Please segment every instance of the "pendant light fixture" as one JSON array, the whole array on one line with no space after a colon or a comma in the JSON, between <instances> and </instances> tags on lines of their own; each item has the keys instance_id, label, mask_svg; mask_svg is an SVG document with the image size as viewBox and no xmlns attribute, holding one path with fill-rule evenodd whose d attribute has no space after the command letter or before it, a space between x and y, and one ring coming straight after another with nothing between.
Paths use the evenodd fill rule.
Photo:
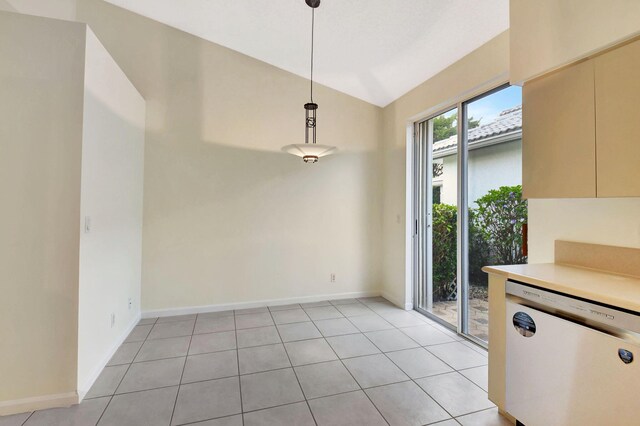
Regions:
<instances>
[{"instance_id":1,"label":"pendant light fixture","mask_svg":"<svg viewBox=\"0 0 640 426\"><path fill-rule=\"evenodd\" d=\"M319 158L331 154L337 150L335 147L316 143L316 130L318 105L313 100L313 71L314 37L315 10L320 4L320 0L305 0L306 3L312 10L311 47L311 64L310 93L310 102L304 105L305 113L305 143L288 145L282 148L283 151L301 157L305 163L314 163L318 162Z\"/></svg>"}]
</instances>

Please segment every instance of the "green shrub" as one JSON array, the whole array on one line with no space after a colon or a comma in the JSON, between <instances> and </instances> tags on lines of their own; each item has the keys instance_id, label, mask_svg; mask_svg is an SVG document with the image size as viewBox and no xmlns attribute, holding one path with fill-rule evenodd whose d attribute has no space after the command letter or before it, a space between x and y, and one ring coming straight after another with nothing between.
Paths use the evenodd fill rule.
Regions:
<instances>
[{"instance_id":1,"label":"green shrub","mask_svg":"<svg viewBox=\"0 0 640 426\"><path fill-rule=\"evenodd\" d=\"M526 257L522 255L522 226L527 220L527 203L522 198L522 186L504 186L490 191L476 201L477 208L469 208L469 282L471 286L482 287L488 285L488 276L480 269L484 266L494 264L517 264L526 263ZM445 204L433 204L433 301L448 300L456 295L457 258L457 207Z\"/></svg>"},{"instance_id":2,"label":"green shrub","mask_svg":"<svg viewBox=\"0 0 640 426\"><path fill-rule=\"evenodd\" d=\"M471 208L469 211L469 274L469 280L470 286L488 286L488 275L483 272L481 268L493 263L491 259L491 250L490 241L486 238L486 234L482 228L478 225L477 213L476 209Z\"/></svg>"},{"instance_id":3,"label":"green shrub","mask_svg":"<svg viewBox=\"0 0 640 426\"><path fill-rule=\"evenodd\" d=\"M455 296L456 291L457 263L457 210L455 206L444 204L433 204L433 297L434 301L446 300ZM475 210L470 209L469 214L470 223L469 230L469 275L470 283L475 286L487 285L487 276L481 271L482 267L490 263L490 247L483 231L476 226Z\"/></svg>"},{"instance_id":4,"label":"green shrub","mask_svg":"<svg viewBox=\"0 0 640 426\"><path fill-rule=\"evenodd\" d=\"M457 210L455 206L444 204L434 204L432 217L433 253L432 257L433 271L433 301L446 300L456 290L457 260Z\"/></svg>"},{"instance_id":5,"label":"green shrub","mask_svg":"<svg viewBox=\"0 0 640 426\"><path fill-rule=\"evenodd\" d=\"M519 264L526 263L526 258L522 252L522 227L527 221L527 201L522 199L522 188L520 184L516 186L503 186L496 190L491 190L485 195L475 201L478 207L474 215L474 226L483 234L483 238L490 244L490 264Z\"/></svg>"}]
</instances>

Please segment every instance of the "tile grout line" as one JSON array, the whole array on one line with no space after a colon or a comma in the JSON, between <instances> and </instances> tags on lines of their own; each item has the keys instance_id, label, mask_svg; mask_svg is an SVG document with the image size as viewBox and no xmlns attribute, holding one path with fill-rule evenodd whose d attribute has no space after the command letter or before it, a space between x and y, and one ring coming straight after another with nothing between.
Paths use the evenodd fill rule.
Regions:
<instances>
[{"instance_id":1,"label":"tile grout line","mask_svg":"<svg viewBox=\"0 0 640 426\"><path fill-rule=\"evenodd\" d=\"M240 377L288 369L293 367L290 366L276 368L241 374L237 374L211 379L207 379L191 381L183 384L192 384L234 377ZM379 351L378 353L338 358L334 360L312 362L299 365L292 368L315 365L342 360L347 360L369 356L382 355L387 353ZM405 382L411 380L418 380L467 370L477 368L484 367L484 365L468 368L461 370L456 370L448 364L442 361L446 365L451 368L452 371L427 375L419 377L415 379L410 378L391 383L390 384ZM314 338L289 342L271 343L271 344L248 347L243 349L250 349L259 347L283 345L287 343L295 343L305 341L325 339L323 336ZM120 395L124 395L158 389L163 389L176 386L177 385L167 385L153 388L136 390L113 394L113 396ZM236 349L224 349L226 350L190 355L193 356L207 355L213 353L230 352ZM180 356L140 362L135 364L171 359L184 358ZM412 348L395 351L386 352L388 353L401 352L408 350L419 349L427 349L423 347ZM354 333L354 334L331 336L331 337L353 336L364 333ZM106 395L85 399L89 400L108 397L112 395ZM361 389L370 389L385 385L377 385L368 387ZM396 366L398 365L391 360ZM398 366L403 372L402 368Z\"/></svg>"},{"instance_id":2,"label":"tile grout line","mask_svg":"<svg viewBox=\"0 0 640 426\"><path fill-rule=\"evenodd\" d=\"M165 385L152 388L136 390L125 392L118 393L101 397L92 398L89 400L93 400L101 398L113 397L125 395L129 395L137 393L145 392L150 391L162 389L166 389L174 387L177 387L178 385L173 384L171 385ZM203 381L193 382L194 383L199 383L204 382L209 380L201 380ZM231 376L229 377L233 377L235 376Z\"/></svg>"},{"instance_id":3,"label":"tile grout line","mask_svg":"<svg viewBox=\"0 0 640 426\"><path fill-rule=\"evenodd\" d=\"M385 318L369 308L372 312L366 314L347 316L343 314L338 310L341 315L340 317L319 319L315 320L310 318L308 320L287 322L287 323L275 324L275 320L273 325L265 325L253 327L248 327L240 329L241 330L255 329L269 327L275 325L280 325L299 324L309 322L321 321L334 319L356 317L377 315L384 319ZM201 319L215 319L231 317L236 315L231 314L223 316L216 316L206 317L207 313L203 314L195 314L198 316L203 315ZM195 321L195 319L189 320L165 321L156 324L169 324L179 322L186 322ZM193 333L194 335L211 334L233 331L234 330L222 330L218 331L201 333ZM186 337L187 335L182 336L160 337L159 338L145 339L146 340L162 340L180 337ZM237 314L241 316L261 314L264 313L271 313L271 311L266 312ZM289 308L284 310L274 311L275 312L284 312L290 310L301 309L306 311L305 308ZM124 342L127 343L134 343L143 340L138 340L136 341ZM156 325L154 324L142 324L145 325ZM341 307L346 305L337 305ZM355 302L348 305L356 304ZM219 311L223 313L227 311ZM425 323L425 325L431 325L426 323ZM360 304L367 306L361 303Z\"/></svg>"},{"instance_id":4,"label":"tile grout line","mask_svg":"<svg viewBox=\"0 0 640 426\"><path fill-rule=\"evenodd\" d=\"M235 347L236 357L238 377L239 395L241 412L240 413L242 425L244 426L244 411L241 380L240 372L239 351L238 336L238 332L236 320L236 313L234 309L233 313L234 323Z\"/></svg>"},{"instance_id":5,"label":"tile grout line","mask_svg":"<svg viewBox=\"0 0 640 426\"><path fill-rule=\"evenodd\" d=\"M281 337L279 329L275 323L275 319L270 311L271 318L276 326L275 327L288 360L295 377L297 381L301 392L308 409L316 426L319 425L315 418L315 416L310 406L309 402L305 393L302 387L296 371L288 353L287 348ZM243 414L243 421L244 419L244 412ZM305 315L307 315L306 312L305 310ZM272 406L268 408L273 408ZM312 322L313 325L313 321Z\"/></svg>"},{"instance_id":6,"label":"tile grout line","mask_svg":"<svg viewBox=\"0 0 640 426\"><path fill-rule=\"evenodd\" d=\"M313 401L325 398L363 391L370 389L374 389L386 386L389 384L385 384L383 385L379 385L347 391L337 393L324 396L316 397L307 399L305 396L306 401ZM298 404L305 401L295 401L295 402L286 403L247 411L244 412L244 414L257 412L290 405ZM191 423L197 423L210 420L221 418L222 417L217 417L209 419L204 420L200 420ZM405 383L411 381L410 379L397 382L389 383L392 384ZM330 361L326 361L320 362L322 363L337 362L340 360L334 360ZM224 417L229 417L234 415L225 415ZM301 366L311 365L315 365L313 364L306 364ZM276 370L270 370L265 372L274 371L278 371ZM360 387L360 386L356 380L356 384ZM282 368L281 371L288 368ZM482 411L489 409L479 410ZM314 363L319 365L320 363ZM260 374L258 373L252 373L255 374Z\"/></svg>"},{"instance_id":7,"label":"tile grout line","mask_svg":"<svg viewBox=\"0 0 640 426\"><path fill-rule=\"evenodd\" d=\"M463 369L457 369L448 363L436 354L430 351L427 346L420 346L420 347L424 349L428 352L446 365L454 371L451 372L441 373L433 375L420 378L418 380L430 377L434 377L443 375L448 374L456 373L477 387L486 394L489 394L484 389L460 372L462 370L481 367L487 365L483 364L478 366L470 367ZM442 408L450 415L452 419L456 418L450 414L448 410L447 410L432 396L427 392L412 378L410 378L415 384ZM429 346L437 346L455 343L462 343L462 341L454 340L453 342L449 342L431 345L427 345ZM397 330L404 334L412 340L412 338L404 333L402 331L400 327L396 327ZM392 359L387 356L390 360L394 364L403 371ZM474 413L467 413L457 417L459 417ZM478 411L483 411L488 409L480 410ZM431 324L425 323L429 326ZM419 344L415 339L414 341ZM477 353L479 351L474 351ZM417 313L421 315L423 314ZM385 355L387 354L383 352Z\"/></svg>"},{"instance_id":8,"label":"tile grout line","mask_svg":"<svg viewBox=\"0 0 640 426\"><path fill-rule=\"evenodd\" d=\"M308 402L306 399L303 401L298 401L287 403L277 405L264 408L257 409L244 412L243 414L250 414L262 411L272 410L271 409L284 407L299 404L304 402L306 402L308 407ZM310 408L309 409L315 424L317 425L317 423Z\"/></svg>"},{"instance_id":9,"label":"tile grout line","mask_svg":"<svg viewBox=\"0 0 640 426\"><path fill-rule=\"evenodd\" d=\"M345 364L335 351L331 344L327 341L325 336L323 336L324 340L331 349L336 357L343 367L349 374L360 389L360 392L362 392L379 414L384 421L389 425L391 425L382 413L381 413L379 408L375 404L365 390ZM347 321L357 329L357 328L347 317ZM335 336L329 336L332 337L337 337Z\"/></svg>"},{"instance_id":10,"label":"tile grout line","mask_svg":"<svg viewBox=\"0 0 640 426\"><path fill-rule=\"evenodd\" d=\"M237 416L241 416L241 420L243 421L242 418L242 414L233 414L231 415L226 415L218 417L209 418L204 420L198 420L193 422L183 423L180 425L176 425L179 426L184 426L201 425L206 422L208 422L216 420L228 419Z\"/></svg>"},{"instance_id":11,"label":"tile grout line","mask_svg":"<svg viewBox=\"0 0 640 426\"><path fill-rule=\"evenodd\" d=\"M116 395L117 389L119 388L130 369L133 364L133 362L140 352L143 346L156 323L157 319L156 320L147 334L143 342L132 359L132 362L128 364L127 368L124 374L118 383L112 395L110 395L109 400L105 406L101 414L96 422L96 426L98 425L109 407L113 399Z\"/></svg>"},{"instance_id":12,"label":"tile grout line","mask_svg":"<svg viewBox=\"0 0 640 426\"><path fill-rule=\"evenodd\" d=\"M454 418L452 414L445 408L432 396L421 386L410 376L406 373L404 371L401 367L394 362L393 361L386 353L382 352L392 364L399 368L413 383L414 384L426 395L441 408L442 408L443 411L449 415L449 417L453 419ZM455 369L448 364L447 364L449 367L455 371ZM413 340L411 337L407 336L409 339ZM396 330L400 331L402 333L397 327ZM444 374L449 374L450 372L448 373L441 373ZM372 343L375 345L375 343L371 342ZM365 336L365 337L369 338L366 336Z\"/></svg>"},{"instance_id":13,"label":"tile grout line","mask_svg":"<svg viewBox=\"0 0 640 426\"><path fill-rule=\"evenodd\" d=\"M111 396L126 395L160 389L164 389L177 386L178 385L166 385L153 388L136 390L86 399L89 400L111 397ZM381 352L372 354L353 357L341 358L325 361L321 361L303 364L293 367L293 368L310 366L338 361L342 359L347 360L369 356L380 355L385 354ZM394 384L449 374L460 371L453 370L448 372L438 373L419 377L415 379L409 378L393 382L387 384ZM292 368L290 365L286 367L283 367L243 374L239 375L240 377L254 375L264 373L284 370ZM214 379L206 379L193 381L183 384L193 384L224 379L239 377L235 374ZM372 389L388 385L386 384L371 386L360 389ZM354 391L348 391L326 396L329 396L350 392ZM308 399L312 400L323 398L321 397L316 397ZM216 352L230 352L234 349ZM248 411L249 412L263 410L261 409ZM263 345L266 346L274 346L279 344L274 344L272 345ZM316 338L315 340L319 340L323 338ZM338 338L342 336L334 336Z\"/></svg>"},{"instance_id":14,"label":"tile grout line","mask_svg":"<svg viewBox=\"0 0 640 426\"><path fill-rule=\"evenodd\" d=\"M364 333L363 334L374 346L380 350L383 355L395 366L406 375L409 381L413 382L416 386L445 412L451 419L455 419L454 418L451 413L447 410L432 396L428 393L412 378L407 374L383 351ZM417 342L410 337L405 334L397 327L395 325L391 324L395 328L393 329L398 331L421 347L418 342Z\"/></svg>"},{"instance_id":15,"label":"tile grout line","mask_svg":"<svg viewBox=\"0 0 640 426\"><path fill-rule=\"evenodd\" d=\"M309 398L307 399L311 401L328 397L372 389L378 388L394 384L405 383L413 380L410 378L389 383L366 387L355 390L340 392L324 396ZM161 389L166 389L176 387L176 385L167 385L154 388L131 391L113 395L114 396L127 395ZM266 410L272 408L299 403L303 401L296 401L296 402L281 404L273 406L246 411L243 413L248 413ZM276 369L263 371L253 373L245 374L245 376L289 369L293 367L284 367ZM340 361L340 359L336 359L337 360L324 361L296 366L299 367L303 367ZM198 423L209 420L225 417L229 417L241 414L236 412L236 414L226 415L203 420L199 420L189 423ZM184 384L201 383L218 380L220 379L209 379L186 383ZM425 377L433 377L452 373L441 373ZM226 379L239 376L236 375L219 378L222 379ZM493 408L482 409L477 411L485 411ZM471 413L466 413L459 416L458 417L466 415ZM110 396L99 397L102 398L106 398Z\"/></svg>"},{"instance_id":16,"label":"tile grout line","mask_svg":"<svg viewBox=\"0 0 640 426\"><path fill-rule=\"evenodd\" d=\"M457 373L465 379L470 382L481 390L488 395L488 392L486 391L480 386L461 373L461 371L482 367L488 364L484 364L477 366L469 367L462 369L457 369L438 356L434 353L430 351L426 346L424 349L451 368L455 372ZM451 374L452 372L443 373L431 376L426 377L432 377L441 375L446 374ZM432 345L435 346L437 345Z\"/></svg>"},{"instance_id":17,"label":"tile grout line","mask_svg":"<svg viewBox=\"0 0 640 426\"><path fill-rule=\"evenodd\" d=\"M26 424L31 417L33 416L36 411L32 411L27 417L21 424L21 426L27 425ZM106 410L106 407L105 408Z\"/></svg>"},{"instance_id":18,"label":"tile grout line","mask_svg":"<svg viewBox=\"0 0 640 426\"><path fill-rule=\"evenodd\" d=\"M331 306L341 314L341 316L337 318L327 318L314 320L310 318L308 321L304 321L281 324L280 325L299 324L308 323L317 329L316 321L319 321L344 318L359 331L357 332L338 335L332 337L361 334L375 347L380 349L363 331L358 328L352 320L352 318L366 316L374 316L381 318L383 321L388 322L384 316L370 308L368 305L358 301L353 303L345 304L348 305L357 305L362 306L370 310L370 313L347 316L340 311L337 306L332 304L320 306L325 307ZM187 337L185 336L174 336L157 339L149 339L155 325L160 324L167 324L178 321L166 321L158 324L158 317L153 324L143 324L146 325L151 325L152 327L147 334L140 347L134 356L132 362L128 364L127 369L115 390L119 387L132 366L136 364L135 360L138 356L146 342L181 337ZM447 373L441 373L419 378L418 379L437 376L445 374L450 374L453 372L457 372L460 376L464 377L467 381L472 383L483 392L486 393L484 389L461 373L462 371L485 366L485 364L479 366L467 367L459 370L454 368L448 363L429 351L427 346L423 346L418 343L418 347L426 350L449 367L454 371ZM275 324L273 314L269 309L268 311L269 315L273 322L272 325L246 328L249 329L253 329L274 327L281 341L277 344L282 344L285 349L290 365L290 367L284 367L287 368L292 368L302 391L302 389L296 370L292 363L283 341L278 324ZM180 381L178 385L178 392L176 396L176 402L174 402L174 413L177 403L177 399L182 382L186 365L187 358L189 355L192 339L194 335L197 320L201 318L197 313L194 322L187 352L187 356L185 356L185 360ZM417 380L407 376L406 372L390 359L386 352L380 351L390 362L402 371L407 377L407 380L366 388L367 389L403 382L412 381L427 395L433 399L423 388L414 381ZM355 379L344 363L342 358L338 357L333 348L327 340L327 336L321 335L320 338L322 338L329 346L343 366L347 370L358 386L365 394L369 400L379 412L378 408L373 403L366 392ZM390 323L391 330L396 330L400 332L409 339L413 341L411 337L405 334L402 329L409 327L432 326L428 321L428 317L418 325L400 327ZM236 312L233 313L234 321L234 333L236 341L236 350L238 365L239 369L239 363L238 332L236 320ZM109 401L98 420L98 423L104 415L111 403L113 398L117 395L121 395L114 392L110 397ZM273 311L276 312L282 312L287 310L302 309L308 317L305 307L299 307L291 307L285 310ZM315 417L310 409L309 400L304 394L304 390L303 393L304 399L315 421ZM318 337L303 339L293 340L287 343L318 339ZM493 408L485 408L485 409L463 414L458 417L492 409ZM461 343L463 341L455 340L452 342L447 342L430 346L434 346L455 343ZM323 361L314 363L304 364L302 365L311 365L336 361L332 360L330 361ZM152 389L143 389L143 390L121 393L126 394L138 392L148 391ZM263 373L263 372L281 370L279 369L270 370L246 374L244 375ZM242 395L240 395L241 409L243 415L244 413ZM31 417L36 412L34 411L27 418L23 424L24 426ZM221 350L202 353L214 353L218 352L229 351L229 349ZM227 332L231 330L224 331L209 333L200 333L203 334L213 334ZM468 345L464 345L467 347L482 355L483 355L480 351L469 347ZM278 406L268 407L255 411L264 410L277 407ZM273 344L264 345L248 346L251 347L269 346ZM140 361L137 363L156 361L158 360L145 360L147 361ZM450 413L441 406L445 412L455 419ZM209 380L200 380L192 383L198 383L207 381ZM165 386L153 389L156 389L172 387L173 385L169 386ZM398 308L398 313L407 312ZM238 370L238 380L240 381L241 374ZM230 317L232 315L217 317L222 318ZM329 395L324 397L338 395L342 393L337 394ZM356 357L347 357L346 359L358 358ZM385 331L383 330L373 330L370 332L379 331ZM403 349L396 351L388 351L391 352L396 352L404 350ZM322 396L317 398L312 398L311 400L322 398ZM169 358L160 358L159 360ZM421 320L424 318L417 317ZM179 358L177 357L168 357L171 358ZM124 364L118 364L115 366L122 365ZM434 400L439 406L441 405ZM309 307L313 309L317 307ZM227 376L231 378L235 376ZM88 398L92 400L96 398ZM281 404L285 406L289 404ZM226 418L230 416L222 416ZM132 342L124 342L127 343L134 343ZM172 414L171 420L173 417L173 412Z\"/></svg>"},{"instance_id":19,"label":"tile grout line","mask_svg":"<svg viewBox=\"0 0 640 426\"><path fill-rule=\"evenodd\" d=\"M187 350L179 382L178 383L178 387L170 420L169 425L173 425L173 419L177 405L177 403L181 389L184 372L186 368L186 364L188 359L190 347L198 318L198 314L197 313L193 324L192 333L191 333Z\"/></svg>"},{"instance_id":20,"label":"tile grout line","mask_svg":"<svg viewBox=\"0 0 640 426\"><path fill-rule=\"evenodd\" d=\"M453 418L456 419L466 416L481 413L487 411L496 409L498 407L489 407L491 408L486 408L474 411L468 413L462 414L456 417Z\"/></svg>"},{"instance_id":21,"label":"tile grout line","mask_svg":"<svg viewBox=\"0 0 640 426\"><path fill-rule=\"evenodd\" d=\"M358 301L353 303L343 304L346 305L351 305L355 304L357 305L361 305L369 309L372 313L386 322L389 323L392 328L383 330L373 330L369 332L392 330L397 330L407 337L411 340L418 344L418 347L413 349L421 348L427 350L430 354L434 356L439 360L453 370L451 372L441 373L431 375L419 378L420 379L429 377L433 377L446 374L450 374L454 372L458 372L462 376L469 381L486 393L486 391L462 374L460 371L473 368L477 368L487 365L484 364L459 370L455 368L430 351L428 351L428 346L435 346L448 344L455 343L462 343L462 340L458 340L454 339L450 342L445 342L437 344L431 345L421 345L401 330L403 328L407 328L416 327L427 326L431 327L440 332L446 335L443 331L439 330L431 324L429 319L425 317L419 313L415 317L421 320L421 324L417 325L411 325L403 327L397 326L393 324L388 322L386 318L376 311L370 308L368 304ZM370 340L368 336L355 325L350 319L354 317L365 316L371 315L369 314L356 315L348 316L344 315L337 307L337 305L330 304L336 309L353 325L359 330L359 333L351 333L343 334L335 336L328 336L333 337L349 335L362 334L379 350L381 354L383 354L397 367L408 377L408 380L393 383L400 383L408 381L412 381L426 394L433 399L429 394L424 391L415 381L415 380L408 376L393 360L388 357L386 352L382 351L374 342ZM401 312L393 312L396 313L406 312L410 314L417 311L408 312L399 308L396 308ZM321 362L305 364L303 365L312 365L331 361L323 361ZM309 339L302 339L297 341L313 340L318 338L311 338ZM318 320L311 320L315 327L315 321L323 321L320 319ZM402 351L408 349L401 349L403 350L391 351L388 352L395 352ZM473 348L469 348L482 355L484 355L478 351L475 351ZM327 336L322 335L326 342ZM356 357L350 357L344 359L358 358ZM338 360L342 361L342 359L338 356ZM288 309L299 309L294 307ZM330 319L339 319L337 318L327 318ZM366 388L366 389L375 388L375 387ZM372 303L378 303L377 301ZM273 371L272 369L267 371ZM305 310L304 306L302 309ZM332 345L327 342L330 346ZM327 304L323 306L328 306ZM384 384L380 386L385 386ZM434 400L434 402L438 402ZM445 412L449 412L445 410ZM277 324L276 327L277 330ZM429 321L424 320L429 320Z\"/></svg>"}]
</instances>

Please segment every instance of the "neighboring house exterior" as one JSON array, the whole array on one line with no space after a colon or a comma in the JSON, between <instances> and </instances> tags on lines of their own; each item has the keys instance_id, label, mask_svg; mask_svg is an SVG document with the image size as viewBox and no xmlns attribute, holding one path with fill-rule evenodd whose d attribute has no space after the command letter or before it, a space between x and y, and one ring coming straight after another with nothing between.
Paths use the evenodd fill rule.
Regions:
<instances>
[{"instance_id":1,"label":"neighboring house exterior","mask_svg":"<svg viewBox=\"0 0 640 426\"><path fill-rule=\"evenodd\" d=\"M475 201L484 195L490 190L505 186L520 185L522 181L522 110L521 105L513 108L502 111L496 120L470 130L468 140L469 157L468 168L469 182L468 197L470 205L475 205ZM433 164L442 164L441 175L433 177L434 199L439 191L440 203L457 205L457 134L447 139L433 143Z\"/></svg>"}]
</instances>

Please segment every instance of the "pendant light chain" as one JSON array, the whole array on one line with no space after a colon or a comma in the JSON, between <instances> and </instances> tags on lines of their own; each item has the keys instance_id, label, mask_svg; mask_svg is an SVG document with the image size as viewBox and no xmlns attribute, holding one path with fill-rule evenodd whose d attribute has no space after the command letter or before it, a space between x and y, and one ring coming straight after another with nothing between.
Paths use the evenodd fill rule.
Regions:
<instances>
[{"instance_id":1,"label":"pendant light chain","mask_svg":"<svg viewBox=\"0 0 640 426\"><path fill-rule=\"evenodd\" d=\"M311 77L310 81L311 103L313 103L313 70L314 48L314 28L315 12L315 8L312 8L312 22L311 43Z\"/></svg>"}]
</instances>

